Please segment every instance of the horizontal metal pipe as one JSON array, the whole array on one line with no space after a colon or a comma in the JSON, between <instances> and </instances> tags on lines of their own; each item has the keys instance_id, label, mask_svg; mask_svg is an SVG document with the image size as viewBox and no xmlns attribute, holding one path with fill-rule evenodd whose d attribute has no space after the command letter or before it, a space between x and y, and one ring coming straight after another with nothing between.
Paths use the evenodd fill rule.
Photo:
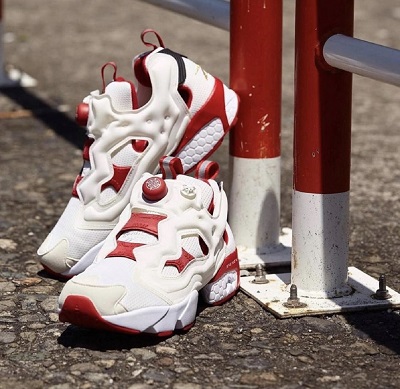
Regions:
<instances>
[{"instance_id":1,"label":"horizontal metal pipe","mask_svg":"<svg viewBox=\"0 0 400 389\"><path fill-rule=\"evenodd\" d=\"M211 25L228 31L230 27L229 19L230 21L230 2L226 0L151 0L144 1L171 11L176 12L197 20Z\"/></svg>"},{"instance_id":2,"label":"horizontal metal pipe","mask_svg":"<svg viewBox=\"0 0 400 389\"><path fill-rule=\"evenodd\" d=\"M369 42L339 34L329 37L323 48L323 55L326 62L333 67L337 68L400 87L400 50L398 50Z\"/></svg>"}]
</instances>

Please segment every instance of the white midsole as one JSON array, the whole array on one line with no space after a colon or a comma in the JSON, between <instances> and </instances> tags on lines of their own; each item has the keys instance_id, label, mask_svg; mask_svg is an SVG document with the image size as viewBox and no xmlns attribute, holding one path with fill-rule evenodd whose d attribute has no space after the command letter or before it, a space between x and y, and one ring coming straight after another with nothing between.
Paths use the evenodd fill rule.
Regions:
<instances>
[{"instance_id":1,"label":"white midsole","mask_svg":"<svg viewBox=\"0 0 400 389\"><path fill-rule=\"evenodd\" d=\"M196 316L198 300L198 294L197 290L194 290L180 303L169 306L159 306L144 308L116 315L101 316L104 320L112 324L126 328L148 333L158 333L183 328L194 322Z\"/></svg>"},{"instance_id":2,"label":"white midsole","mask_svg":"<svg viewBox=\"0 0 400 389\"><path fill-rule=\"evenodd\" d=\"M101 316L104 320L115 325L148 333L157 333L181 329L194 322L196 316L198 301L198 291L194 289L182 302L169 306L155 306L115 315ZM203 297L207 303L215 303L228 297L237 290L239 282L236 271L232 271L226 273L220 278L214 282L207 284L201 291Z\"/></svg>"}]
</instances>

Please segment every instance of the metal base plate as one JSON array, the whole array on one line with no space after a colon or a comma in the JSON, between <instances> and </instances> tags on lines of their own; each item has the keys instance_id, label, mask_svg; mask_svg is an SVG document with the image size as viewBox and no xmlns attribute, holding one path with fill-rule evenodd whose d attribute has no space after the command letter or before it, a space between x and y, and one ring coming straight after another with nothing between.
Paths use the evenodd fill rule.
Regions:
<instances>
[{"instance_id":1,"label":"metal base plate","mask_svg":"<svg viewBox=\"0 0 400 389\"><path fill-rule=\"evenodd\" d=\"M241 277L241 290L254 299L272 313L279 318L284 318L314 315L329 314L361 310L395 309L400 307L400 294L387 286L387 289L392 298L385 300L378 300L371 297L379 287L379 281L354 267L349 267L348 284L353 288L353 293L348 296L337 298L308 298L299 296L301 302L307 304L307 307L297 308L287 308L282 304L286 303L289 296L290 278L290 273L276 274L267 274L266 279L270 282L263 284L253 284L254 276Z\"/></svg>"},{"instance_id":2,"label":"metal base plate","mask_svg":"<svg viewBox=\"0 0 400 389\"><path fill-rule=\"evenodd\" d=\"M37 80L36 80L27 74L23 72L18 69L12 67L0 72L0 88L17 87L33 87L37 86Z\"/></svg>"},{"instance_id":3,"label":"metal base plate","mask_svg":"<svg viewBox=\"0 0 400 389\"><path fill-rule=\"evenodd\" d=\"M275 247L266 249L266 253L258 254L256 249L242 248L238 246L238 252L240 267L242 269L254 269L257 264L262 264L266 267L290 266L291 260L292 236L292 230L289 228L282 228L282 234L279 239L280 243Z\"/></svg>"}]
</instances>

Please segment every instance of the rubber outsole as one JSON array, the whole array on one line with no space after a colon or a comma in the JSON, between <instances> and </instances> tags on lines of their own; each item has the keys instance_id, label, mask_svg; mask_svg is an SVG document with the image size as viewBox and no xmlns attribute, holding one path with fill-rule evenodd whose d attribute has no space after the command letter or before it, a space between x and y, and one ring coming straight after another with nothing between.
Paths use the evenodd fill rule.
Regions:
<instances>
[{"instance_id":1,"label":"rubber outsole","mask_svg":"<svg viewBox=\"0 0 400 389\"><path fill-rule=\"evenodd\" d=\"M187 332L195 324L193 322L180 329L158 332L146 332L116 325L105 320L99 313L90 299L84 296L77 296L73 295L68 297L67 298L59 314L59 320L62 322L67 322L82 327L116 332L133 335L145 334L160 337L167 337L172 335L175 333Z\"/></svg>"}]
</instances>

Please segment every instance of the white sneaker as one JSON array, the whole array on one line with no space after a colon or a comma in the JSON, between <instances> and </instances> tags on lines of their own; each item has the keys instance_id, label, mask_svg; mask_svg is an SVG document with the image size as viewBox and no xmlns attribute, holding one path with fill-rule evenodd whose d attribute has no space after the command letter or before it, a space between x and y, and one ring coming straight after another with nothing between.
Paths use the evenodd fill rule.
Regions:
<instances>
[{"instance_id":1,"label":"white sneaker","mask_svg":"<svg viewBox=\"0 0 400 389\"><path fill-rule=\"evenodd\" d=\"M227 199L221 185L209 178L217 175L217 164L206 161L201 163L194 178L180 174L183 170L179 159L167 157L163 160L163 176L145 173L134 187L129 205L122 214L119 223L107 239L96 260L89 268L66 283L59 298L60 320L85 327L98 328L127 333L150 333L164 336L172 334L176 330L189 329L195 321L199 292L207 303L214 305L222 304L236 293L239 287L239 265L235 243L227 221Z\"/></svg>"},{"instance_id":2,"label":"white sneaker","mask_svg":"<svg viewBox=\"0 0 400 389\"><path fill-rule=\"evenodd\" d=\"M151 51L142 54L133 60L136 86L116 75L116 65L110 62L102 67L103 92L94 91L77 107L77 121L87 126L88 140L83 151L83 167L74 184L72 198L55 226L38 250L41 262L46 270L59 276L69 278L83 271L93 262L105 239L116 224L122 211L128 203L133 186L144 172L157 173L159 159L165 155L177 156L182 159L184 172L188 172L217 149L237 117L238 98L235 92L229 89L218 79L205 72L200 66L182 56L162 47L155 48ZM105 87L104 72L106 65L114 67L113 81ZM143 41L147 30L141 35Z\"/></svg>"}]
</instances>

